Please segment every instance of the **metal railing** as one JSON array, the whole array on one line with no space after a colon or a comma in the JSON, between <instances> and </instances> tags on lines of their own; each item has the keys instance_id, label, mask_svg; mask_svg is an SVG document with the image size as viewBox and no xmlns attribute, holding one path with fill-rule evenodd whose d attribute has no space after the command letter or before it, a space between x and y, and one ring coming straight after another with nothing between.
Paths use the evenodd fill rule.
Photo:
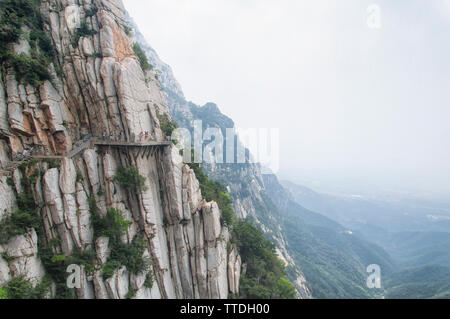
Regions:
<instances>
[{"instance_id":1,"label":"metal railing","mask_svg":"<svg viewBox=\"0 0 450 319\"><path fill-rule=\"evenodd\" d=\"M61 159L65 157L72 158L84 150L94 145L101 146L147 147L152 146L170 146L172 142L170 137L166 137L166 141L156 141L152 139L144 134L137 137L133 135L128 139L122 135L104 135L100 138L96 138L89 134L83 136L81 140L77 141L73 146L72 150L68 154L61 156L51 154L46 146L42 145L38 145L29 150L26 150L21 153L17 153L12 156L12 161L7 163L5 166L0 160L0 173L8 172L15 169L24 163L25 163L34 159Z\"/></svg>"}]
</instances>

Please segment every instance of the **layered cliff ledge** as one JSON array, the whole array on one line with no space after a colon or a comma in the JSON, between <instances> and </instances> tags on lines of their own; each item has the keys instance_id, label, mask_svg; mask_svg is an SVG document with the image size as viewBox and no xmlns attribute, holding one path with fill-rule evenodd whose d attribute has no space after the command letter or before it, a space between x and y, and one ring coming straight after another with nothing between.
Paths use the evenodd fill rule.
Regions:
<instances>
[{"instance_id":1,"label":"layered cliff ledge","mask_svg":"<svg viewBox=\"0 0 450 319\"><path fill-rule=\"evenodd\" d=\"M211 165L204 163L203 168L211 179L219 181L225 185L233 200L233 208L239 218L243 219L247 218L253 221L276 246L276 253L288 268L289 278L295 285L299 297L306 299L313 298L301 268L294 261L292 253L288 248L281 209L269 196L260 165L251 163L237 165L233 164L218 164ZM186 100L181 87L174 75L170 66L164 63L139 31L132 19L128 17L130 25L132 25L134 30L133 36L145 52L152 65L160 71L160 82L166 96L170 113L179 126L193 130L193 121L202 120L204 128L217 128L222 130L222 134L226 137L226 129L235 127L233 120L221 113L217 105L210 103L200 106ZM283 187L277 182L278 186L274 187L284 192ZM283 196L288 195L283 192Z\"/></svg>"},{"instance_id":2,"label":"layered cliff ledge","mask_svg":"<svg viewBox=\"0 0 450 319\"><path fill-rule=\"evenodd\" d=\"M2 49L2 65L0 77L0 218L3 222L13 219L31 222L21 209L25 206L40 216L26 229L8 229L12 236L3 239L0 248L0 286L15 278L30 280L35 286L45 281L52 287L50 297L59 297L65 283L65 268L49 269L49 264L65 265L75 261L84 266L80 278L82 285L76 291L77 298L227 298L229 294L238 294L241 271L241 259L231 242L229 231L221 222L221 213L217 203L203 200L198 181L194 173L182 160L174 146L130 146L125 142L118 146L94 144L92 140L107 135L120 136L125 141L133 141L143 132L149 132L149 139L157 144L166 141L157 114L166 114L169 118L167 102L154 73L144 68L133 47L125 12L121 1L71 0L30 1L22 1L31 18L41 22L42 34L34 30L29 19L20 19L20 36ZM124 226L117 237L99 232L94 214ZM126 185L117 178L120 171L133 169L144 185ZM147 267L138 267L129 261L120 263L120 251L135 252L136 264L145 259ZM29 161L19 162L12 160L32 149L35 156ZM39 63L44 63L48 74L41 69ZM53 49L45 51L47 40ZM25 64L30 70L21 69Z\"/></svg>"}]
</instances>

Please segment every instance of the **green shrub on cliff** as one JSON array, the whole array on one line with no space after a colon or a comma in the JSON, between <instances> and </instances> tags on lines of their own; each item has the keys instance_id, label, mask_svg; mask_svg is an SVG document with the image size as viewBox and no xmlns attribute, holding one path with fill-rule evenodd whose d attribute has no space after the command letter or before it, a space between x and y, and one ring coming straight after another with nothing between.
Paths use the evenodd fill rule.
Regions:
<instances>
[{"instance_id":1,"label":"green shrub on cliff","mask_svg":"<svg viewBox=\"0 0 450 319\"><path fill-rule=\"evenodd\" d=\"M50 39L43 30L43 18L40 12L40 1L36 0L0 0L0 63L5 67L10 67L14 68L18 80L24 80L25 84L30 84L36 86L40 85L44 81L52 79L47 68L54 56L54 49ZM24 53L16 54L10 47L10 43L16 43L22 38L27 39L30 46L30 50L29 55ZM24 26L28 27L30 33L25 32L23 28Z\"/></svg>"},{"instance_id":2,"label":"green shrub on cliff","mask_svg":"<svg viewBox=\"0 0 450 319\"><path fill-rule=\"evenodd\" d=\"M4 219L0 224L0 243L5 243L11 238L15 236L21 235L25 235L31 228L38 228L41 222L41 217L34 212L25 211L20 209L16 209L12 214Z\"/></svg>"},{"instance_id":3,"label":"green shrub on cliff","mask_svg":"<svg viewBox=\"0 0 450 319\"><path fill-rule=\"evenodd\" d=\"M220 183L216 181L210 180L199 164L195 163L190 163L189 166L194 172L199 182L200 187L203 198L207 201L215 201L218 205L221 211L221 217L222 225L232 228L236 220L235 213L232 206L232 201L230 196L226 192L226 188Z\"/></svg>"},{"instance_id":4,"label":"green shrub on cliff","mask_svg":"<svg viewBox=\"0 0 450 319\"><path fill-rule=\"evenodd\" d=\"M241 285L240 287L241 293L240 297L247 299L295 299L297 296L296 290L292 283L285 279L286 275L285 267L282 261L277 257L274 244L265 238L261 230L252 225L249 221L239 221L234 228L234 239L238 248L242 259L247 265L247 271L241 278Z\"/></svg>"},{"instance_id":5,"label":"green shrub on cliff","mask_svg":"<svg viewBox=\"0 0 450 319\"><path fill-rule=\"evenodd\" d=\"M235 215L232 204L232 199L226 192L226 188L220 183L216 181L210 180L199 164L195 163L188 164L194 172L199 182L203 198L208 201L216 201L221 211L221 217L222 225L230 228L233 234L232 239L236 245L243 261L247 266L247 273L241 277L241 292L239 298L249 299L293 299L297 298L297 293L293 284L285 278L287 276L284 264L278 257L275 250L275 245L264 237L263 232L253 225L248 221L238 221Z\"/></svg>"},{"instance_id":6,"label":"green shrub on cliff","mask_svg":"<svg viewBox=\"0 0 450 319\"><path fill-rule=\"evenodd\" d=\"M93 226L96 238L101 237L119 237L123 235L127 231L129 226L130 226L131 222L125 220L122 212L118 210L114 209L110 209L104 218L101 218L96 212L92 213L92 217L91 219Z\"/></svg>"},{"instance_id":7,"label":"green shrub on cliff","mask_svg":"<svg viewBox=\"0 0 450 319\"><path fill-rule=\"evenodd\" d=\"M169 118L169 116L165 113L161 113L157 110L156 109L156 114L160 123L160 127L165 136L169 136L171 137L173 132L177 129L177 124Z\"/></svg>"},{"instance_id":8,"label":"green shrub on cliff","mask_svg":"<svg viewBox=\"0 0 450 319\"><path fill-rule=\"evenodd\" d=\"M131 190L140 190L144 191L147 190L145 183L145 178L139 174L139 171L137 167L132 166L127 168L125 167L119 167L115 176L114 180L120 184L123 188Z\"/></svg>"},{"instance_id":9,"label":"green shrub on cliff","mask_svg":"<svg viewBox=\"0 0 450 319\"><path fill-rule=\"evenodd\" d=\"M3 286L0 290L0 299L42 299L46 298L50 291L51 282L48 278L44 277L40 283L34 287L32 283L28 280L23 277L16 277L11 280Z\"/></svg>"},{"instance_id":10,"label":"green shrub on cliff","mask_svg":"<svg viewBox=\"0 0 450 319\"><path fill-rule=\"evenodd\" d=\"M0 43L3 45L13 42L17 42L22 34L22 27L26 26L32 29L42 29L42 17L39 10L40 0L1 0L0 3L1 16L0 25Z\"/></svg>"},{"instance_id":11,"label":"green shrub on cliff","mask_svg":"<svg viewBox=\"0 0 450 319\"><path fill-rule=\"evenodd\" d=\"M97 34L97 31L94 30L89 28L88 24L86 19L83 19L80 24L80 26L81 27L77 28L76 32L72 41L72 46L73 48L77 48L79 43L80 38L90 36Z\"/></svg>"},{"instance_id":12,"label":"green shrub on cliff","mask_svg":"<svg viewBox=\"0 0 450 319\"><path fill-rule=\"evenodd\" d=\"M138 57L142 70L145 72L153 69L153 67L149 62L147 57L145 53L142 49L138 43L134 43L132 49L133 47L134 54Z\"/></svg>"},{"instance_id":13,"label":"green shrub on cliff","mask_svg":"<svg viewBox=\"0 0 450 319\"><path fill-rule=\"evenodd\" d=\"M150 260L143 257L146 247L146 243L142 234L138 234L130 244L123 243L121 239L126 233L131 223L125 219L121 211L114 209L110 209L107 213L105 217L100 217L93 199L90 199L91 221L93 225L95 238L104 237L108 237L109 241L110 255L107 261L102 267L104 280L113 276L114 272L124 266L133 274L138 274L149 270L150 266Z\"/></svg>"},{"instance_id":14,"label":"green shrub on cliff","mask_svg":"<svg viewBox=\"0 0 450 319\"><path fill-rule=\"evenodd\" d=\"M12 214L4 218L0 223L0 243L6 243L10 239L15 236L21 235L25 235L31 228L37 229L41 226L42 220L34 200L28 193L22 193L17 196L17 207L12 213Z\"/></svg>"},{"instance_id":15,"label":"green shrub on cliff","mask_svg":"<svg viewBox=\"0 0 450 319\"><path fill-rule=\"evenodd\" d=\"M6 289L4 288L0 288L0 300L3 299L7 299L8 297L8 293Z\"/></svg>"},{"instance_id":16,"label":"green shrub on cliff","mask_svg":"<svg viewBox=\"0 0 450 319\"><path fill-rule=\"evenodd\" d=\"M137 235L131 244L125 244L117 237L110 238L110 243L111 253L107 263L103 266L105 280L113 275L114 271L124 266L133 274L143 273L149 270L150 264L150 260L143 257L146 247L146 243L142 235Z\"/></svg>"},{"instance_id":17,"label":"green shrub on cliff","mask_svg":"<svg viewBox=\"0 0 450 319\"><path fill-rule=\"evenodd\" d=\"M45 269L48 276L55 284L55 299L75 299L75 293L73 289L69 289L66 282L68 274L66 271L68 266L73 264L83 266L87 273L87 274L91 274L95 271L96 255L94 250L90 249L83 251L74 249L72 256L67 256L60 254L56 254L41 240L39 240L39 257Z\"/></svg>"}]
</instances>

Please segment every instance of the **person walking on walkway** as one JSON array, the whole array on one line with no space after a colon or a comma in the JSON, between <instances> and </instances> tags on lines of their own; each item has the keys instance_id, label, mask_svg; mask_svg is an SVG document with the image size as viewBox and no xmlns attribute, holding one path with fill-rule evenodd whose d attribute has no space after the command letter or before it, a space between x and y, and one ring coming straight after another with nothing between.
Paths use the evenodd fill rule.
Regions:
<instances>
[{"instance_id":1,"label":"person walking on walkway","mask_svg":"<svg viewBox=\"0 0 450 319\"><path fill-rule=\"evenodd\" d=\"M104 142L106 139L106 133L105 130L102 134L102 138Z\"/></svg>"},{"instance_id":2,"label":"person walking on walkway","mask_svg":"<svg viewBox=\"0 0 450 319\"><path fill-rule=\"evenodd\" d=\"M139 142L142 142L142 140L144 133L141 131L139 135Z\"/></svg>"}]
</instances>

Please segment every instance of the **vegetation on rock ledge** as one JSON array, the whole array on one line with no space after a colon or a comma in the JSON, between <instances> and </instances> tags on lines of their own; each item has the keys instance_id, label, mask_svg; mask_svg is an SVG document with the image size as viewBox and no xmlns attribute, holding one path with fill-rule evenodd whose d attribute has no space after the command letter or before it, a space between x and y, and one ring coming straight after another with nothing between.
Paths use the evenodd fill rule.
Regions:
<instances>
[{"instance_id":1,"label":"vegetation on rock ledge","mask_svg":"<svg viewBox=\"0 0 450 319\"><path fill-rule=\"evenodd\" d=\"M226 193L226 188L220 183L216 181L210 180L199 164L195 163L190 163L189 166L194 172L199 182L201 191L203 198L207 201L215 201L218 205L221 211L221 217L222 225L231 228L236 223L236 219L234 210L233 210L231 197Z\"/></svg>"},{"instance_id":2,"label":"vegetation on rock ledge","mask_svg":"<svg viewBox=\"0 0 450 319\"><path fill-rule=\"evenodd\" d=\"M15 236L21 235L25 235L31 228L38 229L41 224L41 217L38 211L33 198L26 193L22 193L18 195L17 201L18 207L14 210L12 214L3 219L0 223L0 243L6 243L10 239Z\"/></svg>"},{"instance_id":3,"label":"vegetation on rock ledge","mask_svg":"<svg viewBox=\"0 0 450 319\"><path fill-rule=\"evenodd\" d=\"M231 197L226 193L226 189L221 183L209 179L199 164L188 164L194 171L199 182L203 198L208 201L216 201L222 213L221 218L223 226L229 227L232 231L232 240L236 245L243 261L247 266L247 271L241 278L241 291L240 298L251 299L294 299L298 296L296 290L293 284L285 278L287 275L283 262L277 257L274 244L265 238L263 233L249 221L238 221L233 210Z\"/></svg>"},{"instance_id":4,"label":"vegetation on rock ledge","mask_svg":"<svg viewBox=\"0 0 450 319\"><path fill-rule=\"evenodd\" d=\"M123 188L128 189L140 190L144 191L147 190L145 183L145 178L139 174L139 171L137 167L132 166L127 168L125 167L119 167L115 176L114 180L120 184Z\"/></svg>"},{"instance_id":5,"label":"vegetation on rock ledge","mask_svg":"<svg viewBox=\"0 0 450 319\"><path fill-rule=\"evenodd\" d=\"M109 246L111 251L110 256L103 267L103 278L107 279L113 276L114 272L124 266L133 274L143 273L150 270L150 260L143 257L146 247L145 240L141 234L136 235L131 244L123 243L121 239L126 233L131 223L125 220L122 212L115 209L111 209L107 212L106 216L101 218L96 208L95 202L91 198L90 202L92 218L92 222L94 229L94 234L95 238L104 237L109 237Z\"/></svg>"},{"instance_id":6,"label":"vegetation on rock ledge","mask_svg":"<svg viewBox=\"0 0 450 319\"><path fill-rule=\"evenodd\" d=\"M134 54L138 57L142 70L145 72L153 69L153 67L149 62L147 57L145 53L142 49L138 43L134 43L132 49L133 47Z\"/></svg>"},{"instance_id":7,"label":"vegetation on rock ledge","mask_svg":"<svg viewBox=\"0 0 450 319\"><path fill-rule=\"evenodd\" d=\"M239 221L234 230L234 237L242 259L246 263L247 267L246 273L242 275L240 288L241 292L241 297L247 299L295 299L297 296L296 290L293 284L285 279L286 275L285 267L282 261L277 257L274 244L265 238L261 230L252 225L249 221Z\"/></svg>"},{"instance_id":8,"label":"vegetation on rock ledge","mask_svg":"<svg viewBox=\"0 0 450 319\"><path fill-rule=\"evenodd\" d=\"M156 109L156 114L158 118L160 125L161 131L165 134L163 135L171 137L173 133L177 128L177 124L173 121L171 120L167 114L163 113L161 113L157 110Z\"/></svg>"},{"instance_id":9,"label":"vegetation on rock ledge","mask_svg":"<svg viewBox=\"0 0 450 319\"><path fill-rule=\"evenodd\" d=\"M77 49L80 38L90 36L97 34L97 31L90 29L89 27L86 19L83 19L80 24L80 28L77 28L76 34L75 35L72 41L72 47Z\"/></svg>"},{"instance_id":10,"label":"vegetation on rock ledge","mask_svg":"<svg viewBox=\"0 0 450 319\"><path fill-rule=\"evenodd\" d=\"M0 223L0 244L3 244L9 241L12 237L27 234L32 229L39 230L42 224L42 219L39 212L39 208L34 199L32 193L32 186L39 175L39 169L34 168L27 172L27 168L32 168L30 167L36 163L30 163L28 167L22 166L20 167L23 177L21 181L23 192L17 195L17 206L13 212L8 216L5 217Z\"/></svg>"},{"instance_id":11,"label":"vegetation on rock ledge","mask_svg":"<svg viewBox=\"0 0 450 319\"><path fill-rule=\"evenodd\" d=\"M44 299L50 292L51 282L48 278L44 277L40 283L34 287L32 283L28 280L23 277L16 277L11 280L6 284L0 288L0 299Z\"/></svg>"},{"instance_id":12,"label":"vegetation on rock ledge","mask_svg":"<svg viewBox=\"0 0 450 319\"><path fill-rule=\"evenodd\" d=\"M40 0L0 0L0 64L5 68L11 67L15 70L18 81L24 80L25 84L30 84L34 86L39 86L44 81L52 79L47 68L55 55L53 46L51 41L47 34L43 31L44 27L43 18L40 12ZM11 43L17 43L22 39L27 40L30 47L29 55L25 53L16 54L11 47ZM24 30L25 26L29 30Z\"/></svg>"}]
</instances>

